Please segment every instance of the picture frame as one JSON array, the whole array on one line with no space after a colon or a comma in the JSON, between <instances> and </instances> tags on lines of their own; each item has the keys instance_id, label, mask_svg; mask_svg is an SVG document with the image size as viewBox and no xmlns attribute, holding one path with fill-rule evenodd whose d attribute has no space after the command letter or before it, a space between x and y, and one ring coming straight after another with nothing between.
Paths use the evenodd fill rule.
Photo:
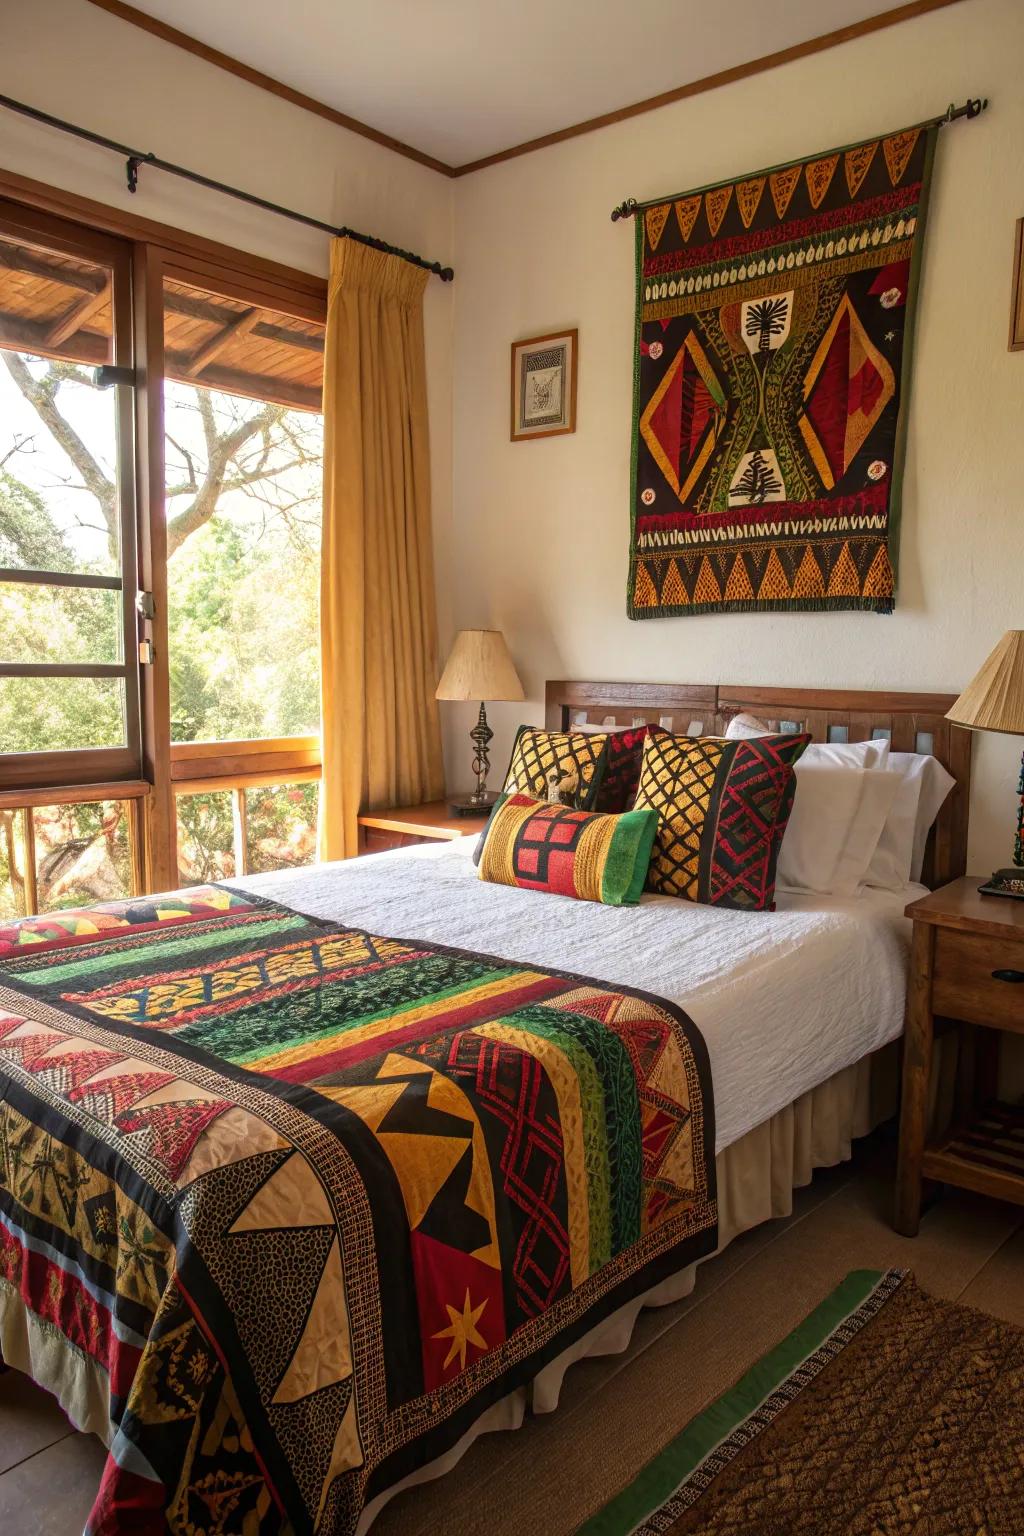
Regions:
<instances>
[{"instance_id":1,"label":"picture frame","mask_svg":"<svg viewBox=\"0 0 1024 1536\"><path fill-rule=\"evenodd\" d=\"M529 338L511 344L511 440L515 442L576 432L576 416L578 347L578 330L574 328Z\"/></svg>"},{"instance_id":2,"label":"picture frame","mask_svg":"<svg viewBox=\"0 0 1024 1536\"><path fill-rule=\"evenodd\" d=\"M1011 295L1011 310L1008 349L1012 351L1024 350L1024 218L1019 218L1016 223L1015 250L1013 269L1013 281Z\"/></svg>"}]
</instances>

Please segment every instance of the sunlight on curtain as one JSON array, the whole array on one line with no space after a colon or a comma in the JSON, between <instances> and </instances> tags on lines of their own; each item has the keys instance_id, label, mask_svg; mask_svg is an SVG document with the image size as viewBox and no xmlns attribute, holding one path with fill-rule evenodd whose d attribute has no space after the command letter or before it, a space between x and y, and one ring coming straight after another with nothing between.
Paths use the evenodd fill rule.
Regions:
<instances>
[{"instance_id":1,"label":"sunlight on curtain","mask_svg":"<svg viewBox=\"0 0 1024 1536\"><path fill-rule=\"evenodd\" d=\"M343 858L357 853L357 816L360 809L415 803L441 796L444 782L438 717L434 696L437 643L431 531L429 446L422 305L427 273L398 258L341 238L332 247L324 373L324 488L321 578L321 648L323 767L320 813L320 857Z\"/></svg>"}]
</instances>

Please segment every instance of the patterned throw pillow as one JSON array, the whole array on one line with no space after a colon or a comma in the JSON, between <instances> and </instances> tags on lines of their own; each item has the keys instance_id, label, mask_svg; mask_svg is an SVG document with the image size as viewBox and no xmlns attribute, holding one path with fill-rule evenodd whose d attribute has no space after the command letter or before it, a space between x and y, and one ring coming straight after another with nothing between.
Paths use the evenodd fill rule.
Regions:
<instances>
[{"instance_id":1,"label":"patterned throw pillow","mask_svg":"<svg viewBox=\"0 0 1024 1536\"><path fill-rule=\"evenodd\" d=\"M621 815L605 815L552 804L540 803L525 794L502 797L494 808L486 835L480 865L481 880L613 905L635 904L643 891L659 816L654 809L635 810Z\"/></svg>"},{"instance_id":2,"label":"patterned throw pillow","mask_svg":"<svg viewBox=\"0 0 1024 1536\"><path fill-rule=\"evenodd\" d=\"M695 902L751 910L774 910L774 886L779 849L792 807L795 788L793 766L811 740L810 734L780 734L738 741L709 737L678 737L654 725L648 729L635 808L654 807L661 817L647 881L647 889Z\"/></svg>"},{"instance_id":3,"label":"patterned throw pillow","mask_svg":"<svg viewBox=\"0 0 1024 1536\"><path fill-rule=\"evenodd\" d=\"M504 793L523 793L541 800L547 800L549 772L558 770L560 781L570 780L563 792L563 800L581 809L593 809L606 768L607 733L551 731L522 725L518 731L503 788Z\"/></svg>"}]
</instances>

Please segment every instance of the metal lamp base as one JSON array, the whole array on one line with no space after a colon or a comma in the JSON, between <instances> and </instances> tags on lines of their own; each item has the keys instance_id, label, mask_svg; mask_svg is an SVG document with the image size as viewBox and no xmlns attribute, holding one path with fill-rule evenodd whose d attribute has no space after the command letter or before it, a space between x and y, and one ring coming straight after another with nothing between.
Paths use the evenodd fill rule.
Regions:
<instances>
[{"instance_id":1,"label":"metal lamp base","mask_svg":"<svg viewBox=\"0 0 1024 1536\"><path fill-rule=\"evenodd\" d=\"M493 735L487 721L485 706L481 701L477 721L469 734L474 750L472 770L476 777L476 787L469 795L452 797L448 802L451 813L458 816L479 815L489 813L497 798L496 792L488 791L486 786L489 764L488 748Z\"/></svg>"},{"instance_id":2,"label":"metal lamp base","mask_svg":"<svg viewBox=\"0 0 1024 1536\"><path fill-rule=\"evenodd\" d=\"M999 896L1012 899L1024 900L1024 868L1017 866L1011 866L993 872L990 880L979 886L979 893L990 896Z\"/></svg>"},{"instance_id":3,"label":"metal lamp base","mask_svg":"<svg viewBox=\"0 0 1024 1536\"><path fill-rule=\"evenodd\" d=\"M462 817L477 816L489 813L498 797L497 792L485 791L481 797L475 792L469 795L450 797L448 801L448 808L452 815Z\"/></svg>"}]
</instances>

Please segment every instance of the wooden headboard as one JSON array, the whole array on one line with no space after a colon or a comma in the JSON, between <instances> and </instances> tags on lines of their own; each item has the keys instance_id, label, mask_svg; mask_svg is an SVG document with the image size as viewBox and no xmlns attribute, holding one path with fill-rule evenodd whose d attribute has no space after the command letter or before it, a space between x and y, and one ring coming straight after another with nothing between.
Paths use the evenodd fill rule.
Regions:
<instances>
[{"instance_id":1,"label":"wooden headboard","mask_svg":"<svg viewBox=\"0 0 1024 1536\"><path fill-rule=\"evenodd\" d=\"M855 742L878 737L889 739L893 750L931 753L956 780L956 787L942 807L929 839L922 881L934 889L965 873L972 744L971 732L957 728L944 718L956 695L704 685L553 681L546 684L546 725L553 729L567 729L574 724L627 726L655 722L679 734L721 735L734 714L749 712L768 722L773 729L809 731L816 742Z\"/></svg>"}]
</instances>

